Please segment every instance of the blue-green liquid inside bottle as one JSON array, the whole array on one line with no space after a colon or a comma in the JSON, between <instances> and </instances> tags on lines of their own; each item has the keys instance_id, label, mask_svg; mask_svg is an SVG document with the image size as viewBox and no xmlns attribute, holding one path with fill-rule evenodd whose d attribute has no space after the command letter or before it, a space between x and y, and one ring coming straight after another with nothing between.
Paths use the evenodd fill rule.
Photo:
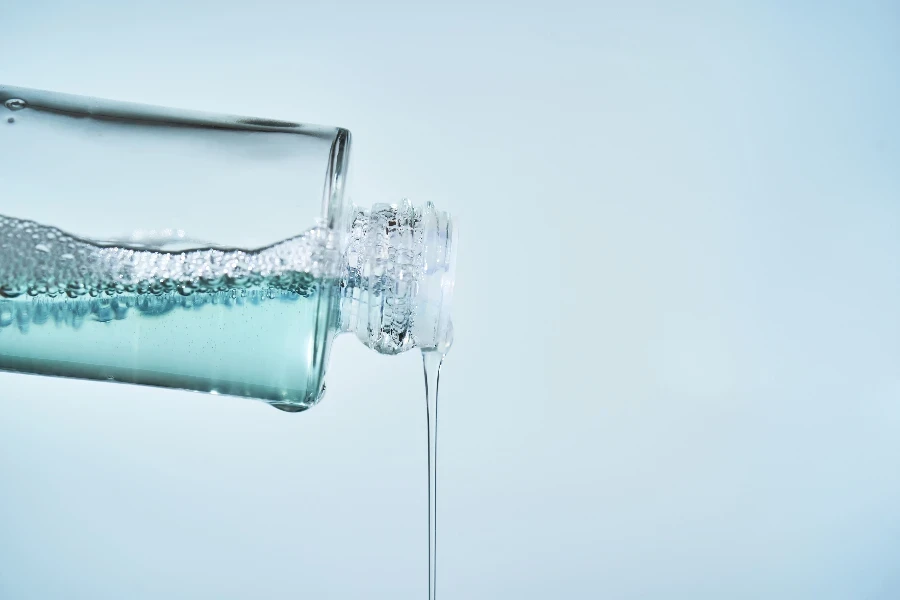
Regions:
<instances>
[{"instance_id":1,"label":"blue-green liquid inside bottle","mask_svg":"<svg viewBox=\"0 0 900 600\"><path fill-rule=\"evenodd\" d=\"M32 297L27 294L0 300L0 369L28 373L148 385L261 399L288 411L302 411L317 402L323 390L324 369L335 328L337 282L295 273L274 278L259 278L250 285L220 287L215 291L142 290L111 293L99 292Z\"/></svg>"}]
</instances>

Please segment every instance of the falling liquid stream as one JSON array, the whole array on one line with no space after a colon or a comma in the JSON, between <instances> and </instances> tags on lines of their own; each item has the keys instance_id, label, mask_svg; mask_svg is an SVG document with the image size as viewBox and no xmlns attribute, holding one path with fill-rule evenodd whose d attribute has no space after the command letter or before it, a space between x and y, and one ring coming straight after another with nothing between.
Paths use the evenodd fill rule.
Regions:
<instances>
[{"instance_id":1,"label":"falling liquid stream","mask_svg":"<svg viewBox=\"0 0 900 600\"><path fill-rule=\"evenodd\" d=\"M437 492L437 416L440 370L446 353L436 350L422 351L426 393L426 412L428 447L428 534L429 548L428 553L429 591L428 600L435 600L436 584L436 572Z\"/></svg>"}]
</instances>

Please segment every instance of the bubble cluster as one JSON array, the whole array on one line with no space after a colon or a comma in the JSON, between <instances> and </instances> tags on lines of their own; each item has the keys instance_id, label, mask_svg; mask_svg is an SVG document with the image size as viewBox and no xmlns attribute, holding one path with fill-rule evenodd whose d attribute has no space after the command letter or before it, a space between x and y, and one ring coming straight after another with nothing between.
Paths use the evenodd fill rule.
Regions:
<instances>
[{"instance_id":1,"label":"bubble cluster","mask_svg":"<svg viewBox=\"0 0 900 600\"><path fill-rule=\"evenodd\" d=\"M107 246L74 237L58 229L30 221L0 216L0 297L10 299L22 296L55 298L61 295L70 298L116 296L123 294L155 295L174 293L182 296L263 287L269 287L303 294L310 280L337 276L341 265L341 254L332 232L325 228L313 228L298 236L258 250L227 250L208 248L171 252L123 246Z\"/></svg>"},{"instance_id":2,"label":"bubble cluster","mask_svg":"<svg viewBox=\"0 0 900 600\"><path fill-rule=\"evenodd\" d=\"M304 285L287 288L268 287L201 293L184 296L175 293L135 295L124 294L113 297L86 298L70 299L66 297L54 298L36 298L29 302L0 299L0 331L15 324L20 333L28 333L32 325L42 325L49 322L78 329L87 321L110 322L124 319L134 314L149 317L162 316L176 309L187 310L199 309L207 305L215 305L227 307L254 305L273 300L289 302L315 294L318 288L315 280L310 277Z\"/></svg>"},{"instance_id":3,"label":"bubble cluster","mask_svg":"<svg viewBox=\"0 0 900 600\"><path fill-rule=\"evenodd\" d=\"M314 294L323 280L332 280L340 267L340 253L329 230L315 228L288 240L254 251L205 248L174 252L101 245L74 237L58 229L23 220L0 216L0 330L15 324L24 333L34 324L53 322L78 328L87 319L104 322L119 320L134 312L150 317L162 315L176 309L196 309L208 304L227 306L261 303L270 300L291 301Z\"/></svg>"}]
</instances>

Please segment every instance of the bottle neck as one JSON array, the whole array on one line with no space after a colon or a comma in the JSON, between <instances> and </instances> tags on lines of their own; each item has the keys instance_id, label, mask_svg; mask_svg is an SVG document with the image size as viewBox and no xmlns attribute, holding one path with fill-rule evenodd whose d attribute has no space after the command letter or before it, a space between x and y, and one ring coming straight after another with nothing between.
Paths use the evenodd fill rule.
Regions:
<instances>
[{"instance_id":1,"label":"bottle neck","mask_svg":"<svg viewBox=\"0 0 900 600\"><path fill-rule=\"evenodd\" d=\"M430 201L423 207L413 207L407 199L396 205L376 204L369 211L356 208L351 223L342 278L341 329L353 333L366 345L383 354L396 354L413 348L447 350L452 342L452 328L450 313L454 283L456 234L452 218L445 211L438 211Z\"/></svg>"}]
</instances>

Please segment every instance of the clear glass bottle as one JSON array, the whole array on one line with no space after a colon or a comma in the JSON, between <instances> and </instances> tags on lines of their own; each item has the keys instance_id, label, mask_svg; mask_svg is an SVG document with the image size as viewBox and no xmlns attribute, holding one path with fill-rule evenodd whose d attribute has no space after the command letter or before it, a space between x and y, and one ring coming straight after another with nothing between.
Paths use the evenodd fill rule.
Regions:
<instances>
[{"instance_id":1,"label":"clear glass bottle","mask_svg":"<svg viewBox=\"0 0 900 600\"><path fill-rule=\"evenodd\" d=\"M0 85L0 370L141 384L258 398L288 411L303 411L321 398L331 342L338 332L351 332L377 352L392 354L413 348L442 349L452 341L451 306L455 241L452 217L428 204L420 208L405 202L362 210L350 204L344 191L351 142L348 130L265 119L224 116L115 102Z\"/></svg>"}]
</instances>

